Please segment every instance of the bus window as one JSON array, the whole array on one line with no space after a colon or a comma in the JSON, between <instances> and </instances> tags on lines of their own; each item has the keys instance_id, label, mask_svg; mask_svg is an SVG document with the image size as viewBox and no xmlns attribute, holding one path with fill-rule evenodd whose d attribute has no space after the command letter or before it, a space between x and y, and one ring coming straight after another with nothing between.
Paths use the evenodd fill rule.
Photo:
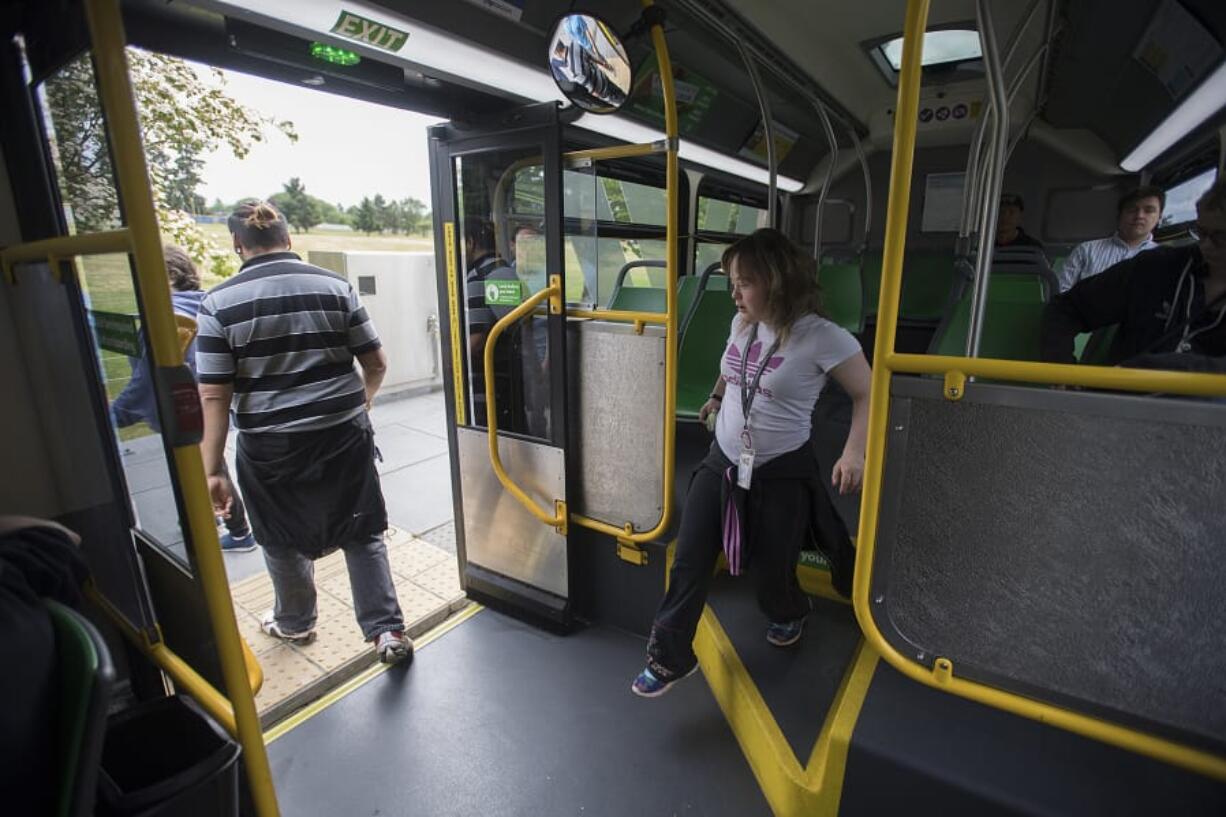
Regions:
<instances>
[{"instance_id":1,"label":"bus window","mask_svg":"<svg viewBox=\"0 0 1226 817\"><path fill-rule=\"evenodd\" d=\"M544 170L537 147L465 154L455 157L457 236L465 285L465 320L469 358L469 401L473 425L488 426L484 364L485 340L494 323L515 308L527 294L537 292L546 285L545 246L542 222L544 215ZM549 360L545 317L532 317L511 327L499 339L494 358L494 387L498 430L549 439Z\"/></svg>"},{"instance_id":2,"label":"bus window","mask_svg":"<svg viewBox=\"0 0 1226 817\"><path fill-rule=\"evenodd\" d=\"M189 566L167 451L159 430L162 425L156 398L148 339L143 330L133 269L126 254L79 257L74 261L93 348L88 352L94 359L108 405L108 415L117 443L135 525L185 568ZM89 56L82 56L65 65L40 85L39 94L56 179L69 232L75 234L113 230L122 224L106 135Z\"/></svg>"},{"instance_id":3,"label":"bus window","mask_svg":"<svg viewBox=\"0 0 1226 817\"><path fill-rule=\"evenodd\" d=\"M768 211L753 205L700 195L698 203L697 224L698 239L696 248L695 273L699 274L712 264L719 263L723 253L737 237L750 234L755 230L768 225Z\"/></svg>"},{"instance_id":4,"label":"bus window","mask_svg":"<svg viewBox=\"0 0 1226 817\"><path fill-rule=\"evenodd\" d=\"M1159 227L1172 227L1194 221L1196 217L1196 202L1215 182L1217 175L1216 168L1210 168L1188 179L1170 187L1166 192L1166 204Z\"/></svg>"},{"instance_id":5,"label":"bus window","mask_svg":"<svg viewBox=\"0 0 1226 817\"><path fill-rule=\"evenodd\" d=\"M566 198L568 301L606 306L617 285L618 275L627 263L639 260L664 260L666 256L665 228L667 216L667 198L664 188L578 170L568 170L564 175ZM665 272L662 268L635 267L628 271L621 285L632 287L663 287ZM585 282L581 292L575 283L576 279Z\"/></svg>"}]
</instances>

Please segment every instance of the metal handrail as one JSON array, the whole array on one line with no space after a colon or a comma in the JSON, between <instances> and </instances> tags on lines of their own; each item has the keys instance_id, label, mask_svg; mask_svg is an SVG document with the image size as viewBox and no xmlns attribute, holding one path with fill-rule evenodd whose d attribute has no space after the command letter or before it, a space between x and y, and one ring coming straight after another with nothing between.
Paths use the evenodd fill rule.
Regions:
<instances>
[{"instance_id":1,"label":"metal handrail","mask_svg":"<svg viewBox=\"0 0 1226 817\"><path fill-rule=\"evenodd\" d=\"M530 296L492 326L485 341L483 356L489 454L492 468L496 476L505 489L538 520L553 527L564 535L566 531L566 503L562 500L555 500L555 509L553 513L543 509L508 475L502 463L498 446L494 351L498 339L507 328L532 313L538 305L547 300L551 301L550 308L556 314L562 311L563 294L560 276L552 275L549 286Z\"/></svg>"},{"instance_id":2,"label":"metal handrail","mask_svg":"<svg viewBox=\"0 0 1226 817\"><path fill-rule=\"evenodd\" d=\"M754 59L742 40L736 40L736 45L752 84L759 108L767 150L768 178L768 219L770 227L777 227L777 160L771 109L768 97Z\"/></svg>"},{"instance_id":3,"label":"metal handrail","mask_svg":"<svg viewBox=\"0 0 1226 817\"><path fill-rule=\"evenodd\" d=\"M667 261L663 260L658 260L636 259L625 263L620 269L617 275L613 289L609 297L608 303L613 303L623 287L625 277L632 268L641 267L667 268Z\"/></svg>"},{"instance_id":4,"label":"metal handrail","mask_svg":"<svg viewBox=\"0 0 1226 817\"><path fill-rule=\"evenodd\" d=\"M827 141L830 147L826 172L819 195L817 203L817 213L815 219L813 245L813 255L816 262L820 265L821 259L821 247L822 221L824 209L839 153L837 139L828 112L823 104L818 103L815 107L819 115Z\"/></svg>"},{"instance_id":5,"label":"metal handrail","mask_svg":"<svg viewBox=\"0 0 1226 817\"><path fill-rule=\"evenodd\" d=\"M989 0L976 0L978 24L987 80L995 110L992 139L990 144L989 163L985 168L986 176L983 203L980 216L979 242L972 292L972 306L966 344L967 357L978 357L989 285L990 267L999 210L994 204L1000 197L1008 145L1009 107L1000 54Z\"/></svg>"},{"instance_id":6,"label":"metal handrail","mask_svg":"<svg viewBox=\"0 0 1226 817\"><path fill-rule=\"evenodd\" d=\"M709 265L700 275L696 293L688 308L686 313L681 319L679 326L677 344L681 344L688 328L697 311L702 295L706 289L707 283L712 275L719 274L725 274L722 269L722 262L717 261Z\"/></svg>"}]
</instances>

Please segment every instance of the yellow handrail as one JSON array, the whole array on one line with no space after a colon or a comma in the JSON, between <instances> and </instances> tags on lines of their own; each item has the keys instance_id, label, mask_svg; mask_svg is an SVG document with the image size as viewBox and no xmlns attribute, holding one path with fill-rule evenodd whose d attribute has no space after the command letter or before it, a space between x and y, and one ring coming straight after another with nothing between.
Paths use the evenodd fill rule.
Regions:
<instances>
[{"instance_id":1,"label":"yellow handrail","mask_svg":"<svg viewBox=\"0 0 1226 817\"><path fill-rule=\"evenodd\" d=\"M666 151L666 142L659 142L619 145L601 148L585 149L563 152L563 162L594 161L599 161L622 158L629 158L652 155Z\"/></svg>"},{"instance_id":2,"label":"yellow handrail","mask_svg":"<svg viewBox=\"0 0 1226 817\"><path fill-rule=\"evenodd\" d=\"M117 230L51 238L29 242L0 250L0 265L11 281L13 265L46 261L56 258L69 258L81 255L93 255L131 252L131 234L127 228Z\"/></svg>"},{"instance_id":3,"label":"yellow handrail","mask_svg":"<svg viewBox=\"0 0 1226 817\"><path fill-rule=\"evenodd\" d=\"M1206 396L1226 395L1226 377L1219 374L1194 373L1066 364L1057 364L995 359L894 353L884 356L884 367L893 372L942 375L956 371L966 376L1044 384L1082 386L1089 388Z\"/></svg>"},{"instance_id":4,"label":"yellow handrail","mask_svg":"<svg viewBox=\"0 0 1226 817\"><path fill-rule=\"evenodd\" d=\"M894 138L876 340L877 357L873 366L865 472L852 600L857 618L868 644L895 668L913 680L1003 710L1055 726L1226 781L1226 758L1098 719L961 678L949 658L937 658L932 671L906 658L885 639L874 619L870 601L871 575L877 534L887 434L890 382L893 371L934 374L953 374L1035 382L1191 394L1223 394L1226 390L1221 376L948 357L899 354L894 351L916 135L923 38L930 0L908 0L895 119Z\"/></svg>"},{"instance_id":5,"label":"yellow handrail","mask_svg":"<svg viewBox=\"0 0 1226 817\"><path fill-rule=\"evenodd\" d=\"M561 313L563 296L560 276L550 276L550 285L527 298L522 303L493 325L485 341L483 356L489 453L491 464L495 474L506 490L537 519L565 534L567 519L564 501L557 500L552 514L540 507L507 473L502 463L498 446L494 353L496 341L506 329L530 313L544 300L551 300L551 310Z\"/></svg>"},{"instance_id":6,"label":"yellow handrail","mask_svg":"<svg viewBox=\"0 0 1226 817\"><path fill-rule=\"evenodd\" d=\"M229 700L185 661L161 641L152 641L143 633L133 628L124 616L91 584L86 587L86 596L105 614L127 639L173 680L177 688L191 696L231 735L238 736L233 707Z\"/></svg>"},{"instance_id":7,"label":"yellow handrail","mask_svg":"<svg viewBox=\"0 0 1226 817\"><path fill-rule=\"evenodd\" d=\"M162 240L148 180L149 176L126 58L126 42L118 0L87 0L85 7L93 51L97 83L105 119L122 208L128 225L145 328L156 367L171 367L183 365L162 252ZM196 569L207 608L227 693L233 710L255 808L260 817L276 817L280 813L235 616L198 444L173 447L173 465L177 475Z\"/></svg>"},{"instance_id":8,"label":"yellow handrail","mask_svg":"<svg viewBox=\"0 0 1226 817\"><path fill-rule=\"evenodd\" d=\"M679 134L674 82L670 57L662 25L656 24L650 29L659 67L665 116L666 196L666 310L664 314L665 338L665 401L663 423L663 477L661 515L658 524L649 531L634 532L629 524L624 528L577 514L571 514L574 523L615 537L622 542L642 543L653 541L667 531L672 519L675 466L675 431L677 360L677 263L679 236L679 171L678 156ZM658 322L658 313L627 313L637 315L634 322ZM592 317L611 319L608 312L595 311ZM654 0L643 0L643 8L652 8Z\"/></svg>"}]
</instances>

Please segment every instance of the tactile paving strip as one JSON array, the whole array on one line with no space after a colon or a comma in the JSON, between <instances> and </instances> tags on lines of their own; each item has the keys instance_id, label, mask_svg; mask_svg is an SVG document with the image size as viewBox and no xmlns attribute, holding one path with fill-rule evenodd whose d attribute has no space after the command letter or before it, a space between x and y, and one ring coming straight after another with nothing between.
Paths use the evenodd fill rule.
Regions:
<instances>
[{"instance_id":1,"label":"tactile paving strip","mask_svg":"<svg viewBox=\"0 0 1226 817\"><path fill-rule=\"evenodd\" d=\"M255 702L262 717L279 712L308 690L322 695L330 675L351 675L355 665L361 664L368 653L373 662L373 649L364 640L354 616L351 590L343 553L338 551L314 563L318 610L315 641L308 645L289 644L264 634L259 627L259 617L272 608L275 596L270 578L264 571L230 587L240 632L260 661L265 680ZM418 634L462 607L464 595L459 582L457 555L415 537L409 531L392 527L387 534L388 558L408 632Z\"/></svg>"}]
</instances>

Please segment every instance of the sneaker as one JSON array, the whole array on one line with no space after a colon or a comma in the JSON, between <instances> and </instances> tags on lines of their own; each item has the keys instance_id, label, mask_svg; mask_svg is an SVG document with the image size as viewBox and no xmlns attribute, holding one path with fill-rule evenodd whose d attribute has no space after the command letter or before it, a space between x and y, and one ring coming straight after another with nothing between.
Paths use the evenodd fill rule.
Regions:
<instances>
[{"instance_id":1,"label":"sneaker","mask_svg":"<svg viewBox=\"0 0 1226 817\"><path fill-rule=\"evenodd\" d=\"M228 532L224 533L219 536L220 545L223 552L247 552L255 550L257 546L253 535L250 531L243 536L235 536Z\"/></svg>"},{"instance_id":2,"label":"sneaker","mask_svg":"<svg viewBox=\"0 0 1226 817\"><path fill-rule=\"evenodd\" d=\"M266 634L293 644L306 645L315 640L316 632L314 626L303 632L290 632L282 629L276 620L274 612L269 609L263 616L260 623L261 630Z\"/></svg>"},{"instance_id":3,"label":"sneaker","mask_svg":"<svg viewBox=\"0 0 1226 817\"><path fill-rule=\"evenodd\" d=\"M413 654L414 646L412 640L402 631L389 631L379 634L375 639L375 650L381 663L392 664L410 658Z\"/></svg>"},{"instance_id":4,"label":"sneaker","mask_svg":"<svg viewBox=\"0 0 1226 817\"><path fill-rule=\"evenodd\" d=\"M802 637L805 619L801 618L793 621L781 623L773 622L768 623L766 638L769 643L775 646L784 647L794 644Z\"/></svg>"},{"instance_id":5,"label":"sneaker","mask_svg":"<svg viewBox=\"0 0 1226 817\"><path fill-rule=\"evenodd\" d=\"M661 696L670 689L673 685L695 673L698 668L697 664L688 672L670 681L663 681L654 674L649 667L642 670L632 684L631 691L638 696L651 698Z\"/></svg>"}]
</instances>

